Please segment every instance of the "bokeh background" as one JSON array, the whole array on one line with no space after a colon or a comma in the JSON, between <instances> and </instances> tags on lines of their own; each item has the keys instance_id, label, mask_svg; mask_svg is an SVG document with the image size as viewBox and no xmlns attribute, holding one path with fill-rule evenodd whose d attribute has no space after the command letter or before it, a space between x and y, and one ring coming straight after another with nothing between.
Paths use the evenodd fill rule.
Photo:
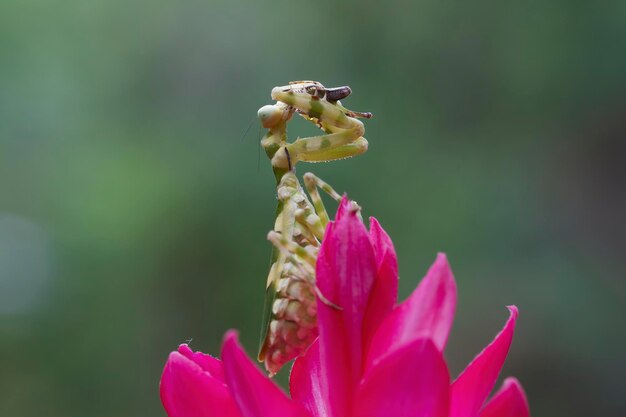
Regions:
<instances>
[{"instance_id":1,"label":"bokeh background","mask_svg":"<svg viewBox=\"0 0 626 417\"><path fill-rule=\"evenodd\" d=\"M328 86L349 84L354 92L344 105L376 115L365 123L370 152L355 159L298 168L300 173L310 169L361 203L365 215L375 215L393 237L400 259L401 299L410 294L440 250L448 253L459 285L458 313L447 353L453 376L499 331L507 316L505 304L517 304L522 314L503 376L515 375L524 383L535 416L625 416L626 214L626 2L622 1L363 1L103 1L3 0L0 4L0 416L45 416L164 416L158 396L158 381L166 357L179 343L191 340L192 348L218 354L224 330L238 328L247 351L255 355L270 248L264 237L274 221L275 191L268 161L260 152L256 109L270 102L269 89L295 79L316 79ZM315 132L303 122L291 123L291 137Z\"/></svg>"}]
</instances>

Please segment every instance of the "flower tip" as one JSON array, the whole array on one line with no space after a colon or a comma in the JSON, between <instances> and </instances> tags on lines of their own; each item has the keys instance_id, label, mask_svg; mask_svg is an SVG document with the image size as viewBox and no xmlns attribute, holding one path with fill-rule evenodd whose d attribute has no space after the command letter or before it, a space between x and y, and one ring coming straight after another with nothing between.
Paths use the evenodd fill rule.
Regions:
<instances>
[{"instance_id":1,"label":"flower tip","mask_svg":"<svg viewBox=\"0 0 626 417\"><path fill-rule=\"evenodd\" d=\"M164 375L166 370L169 370L170 367L173 362L174 361L179 357L182 355L177 351L174 351L169 353L168 358L164 367Z\"/></svg>"},{"instance_id":2,"label":"flower tip","mask_svg":"<svg viewBox=\"0 0 626 417\"><path fill-rule=\"evenodd\" d=\"M231 329L225 333L223 340L223 346L227 345L227 344L231 345L233 343L238 344L238 341L239 333L237 330Z\"/></svg>"},{"instance_id":3,"label":"flower tip","mask_svg":"<svg viewBox=\"0 0 626 417\"><path fill-rule=\"evenodd\" d=\"M527 399L526 393L518 379L514 377L507 377L503 382L503 390L507 390L509 389L515 392L519 398L521 398L526 405L526 408L528 408Z\"/></svg>"},{"instance_id":4,"label":"flower tip","mask_svg":"<svg viewBox=\"0 0 626 417\"><path fill-rule=\"evenodd\" d=\"M341 200L337 211L335 217L335 221L339 221L347 215L350 218L361 218L357 214L360 210L360 206L353 201L348 198L346 193L344 194Z\"/></svg>"},{"instance_id":5,"label":"flower tip","mask_svg":"<svg viewBox=\"0 0 626 417\"><path fill-rule=\"evenodd\" d=\"M442 252L438 252L435 260L433 263L433 267L435 267L442 271L445 271L452 276L453 276L452 269L446 253Z\"/></svg>"},{"instance_id":6,"label":"flower tip","mask_svg":"<svg viewBox=\"0 0 626 417\"><path fill-rule=\"evenodd\" d=\"M521 385L517 379L512 377L509 377L505 379L500 388L487 403L483 408L479 417L499 417L504 415L514 417L530 417L530 411L526 395Z\"/></svg>"},{"instance_id":7,"label":"flower tip","mask_svg":"<svg viewBox=\"0 0 626 417\"><path fill-rule=\"evenodd\" d=\"M342 198L339 204L335 217L335 221L337 221L341 219L346 213L349 213L349 209L350 203L347 194L343 194Z\"/></svg>"},{"instance_id":8,"label":"flower tip","mask_svg":"<svg viewBox=\"0 0 626 417\"><path fill-rule=\"evenodd\" d=\"M446 264L449 263L448 260L447 256L445 252L439 252L437 253L436 262L445 262Z\"/></svg>"},{"instance_id":9,"label":"flower tip","mask_svg":"<svg viewBox=\"0 0 626 417\"><path fill-rule=\"evenodd\" d=\"M188 355L193 353L193 352L187 343L184 343L179 345L177 351L184 356L188 356Z\"/></svg>"},{"instance_id":10,"label":"flower tip","mask_svg":"<svg viewBox=\"0 0 626 417\"><path fill-rule=\"evenodd\" d=\"M518 308L514 305L511 305L507 306L507 308L510 312L511 316L515 319L519 316L519 312Z\"/></svg>"},{"instance_id":11,"label":"flower tip","mask_svg":"<svg viewBox=\"0 0 626 417\"><path fill-rule=\"evenodd\" d=\"M454 304L456 304L456 283L452 269L447 257L447 255L443 252L439 252L437 255L435 260L429 270L426 278L425 279L432 275L437 277L443 280L449 288L454 294Z\"/></svg>"},{"instance_id":12,"label":"flower tip","mask_svg":"<svg viewBox=\"0 0 626 417\"><path fill-rule=\"evenodd\" d=\"M230 355L231 353L242 349L239 342L239 332L235 330L231 329L225 333L222 344L221 355L223 361L225 357Z\"/></svg>"},{"instance_id":13,"label":"flower tip","mask_svg":"<svg viewBox=\"0 0 626 417\"><path fill-rule=\"evenodd\" d=\"M523 393L523 389L518 379L514 377L507 377L503 382L503 388L508 388L510 387Z\"/></svg>"}]
</instances>

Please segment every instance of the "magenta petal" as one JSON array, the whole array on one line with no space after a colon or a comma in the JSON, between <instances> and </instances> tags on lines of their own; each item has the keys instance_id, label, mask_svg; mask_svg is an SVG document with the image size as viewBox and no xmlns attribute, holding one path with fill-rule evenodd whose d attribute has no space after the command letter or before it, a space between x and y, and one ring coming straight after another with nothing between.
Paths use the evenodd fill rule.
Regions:
<instances>
[{"instance_id":1,"label":"magenta petal","mask_svg":"<svg viewBox=\"0 0 626 417\"><path fill-rule=\"evenodd\" d=\"M304 417L309 415L302 408L292 401L266 376L260 370L248 357L237 341L237 335L235 331L230 331L226 334L222 349L222 356L227 383L244 417Z\"/></svg>"},{"instance_id":2,"label":"magenta petal","mask_svg":"<svg viewBox=\"0 0 626 417\"><path fill-rule=\"evenodd\" d=\"M473 417L477 416L488 395L494 386L510 347L519 310L514 306L509 306L510 316L503 329L487 347L475 358L452 384L451 407L451 417Z\"/></svg>"},{"instance_id":3,"label":"magenta petal","mask_svg":"<svg viewBox=\"0 0 626 417\"><path fill-rule=\"evenodd\" d=\"M378 329L375 335L368 353L367 366L371 366L378 360L384 356L419 338L431 338L439 350L443 350L448 337L453 320L456 303L456 284L445 254L439 254L423 280L409 298L394 309L385 319Z\"/></svg>"},{"instance_id":4,"label":"magenta petal","mask_svg":"<svg viewBox=\"0 0 626 417\"><path fill-rule=\"evenodd\" d=\"M396 253L391 240L387 233L383 229L375 218L371 216L370 221L370 237L374 251L377 267L377 276L370 297L366 311L364 321L364 340L365 352L367 352L371 341L380 324L389 313L397 302L398 282L398 263Z\"/></svg>"},{"instance_id":5,"label":"magenta petal","mask_svg":"<svg viewBox=\"0 0 626 417\"><path fill-rule=\"evenodd\" d=\"M355 401L355 409L354 416L363 417L448 417L449 397L449 374L441 352L437 348L430 339L419 339L388 355L367 372L359 389Z\"/></svg>"},{"instance_id":6,"label":"magenta petal","mask_svg":"<svg viewBox=\"0 0 626 417\"><path fill-rule=\"evenodd\" d=\"M321 368L319 353L319 343L317 339L308 349L303 356L296 359L292 368L290 376L290 390L293 400L303 405L309 412L312 416L321 417L328 417L327 402L329 385L326 379L326 372Z\"/></svg>"},{"instance_id":7,"label":"magenta petal","mask_svg":"<svg viewBox=\"0 0 626 417\"><path fill-rule=\"evenodd\" d=\"M320 356L320 364L327 374L329 386L329 415L336 417L349 416L352 397L362 372L362 364L363 318L376 275L376 265L373 250L367 230L354 211L349 210L328 229L320 250L316 267L317 285L322 295L341 309L334 307L318 298L318 313Z\"/></svg>"},{"instance_id":8,"label":"magenta petal","mask_svg":"<svg viewBox=\"0 0 626 417\"><path fill-rule=\"evenodd\" d=\"M370 237L374 250L377 267L380 268L386 256L390 256L394 262L397 274L397 256L392 242L389 236L379 223L376 218L370 216Z\"/></svg>"},{"instance_id":9,"label":"magenta petal","mask_svg":"<svg viewBox=\"0 0 626 417\"><path fill-rule=\"evenodd\" d=\"M224 383L225 383L224 373L222 364L220 360L210 355L199 352L193 352L187 344L181 344L178 349L179 353L196 363L205 371L215 378Z\"/></svg>"},{"instance_id":10,"label":"magenta petal","mask_svg":"<svg viewBox=\"0 0 626 417\"><path fill-rule=\"evenodd\" d=\"M342 197L335 216L335 221L337 221L341 219L347 212L348 214L351 205L350 201L345 193Z\"/></svg>"},{"instance_id":11,"label":"magenta petal","mask_svg":"<svg viewBox=\"0 0 626 417\"><path fill-rule=\"evenodd\" d=\"M517 379L511 377L506 379L500 389L489 401L480 413L480 417L530 417L529 406L523 389Z\"/></svg>"},{"instance_id":12,"label":"magenta petal","mask_svg":"<svg viewBox=\"0 0 626 417\"><path fill-rule=\"evenodd\" d=\"M163 405L169 417L236 417L240 416L239 410L226 385L206 372L202 367L179 352L171 352L162 375L160 385L160 394Z\"/></svg>"}]
</instances>

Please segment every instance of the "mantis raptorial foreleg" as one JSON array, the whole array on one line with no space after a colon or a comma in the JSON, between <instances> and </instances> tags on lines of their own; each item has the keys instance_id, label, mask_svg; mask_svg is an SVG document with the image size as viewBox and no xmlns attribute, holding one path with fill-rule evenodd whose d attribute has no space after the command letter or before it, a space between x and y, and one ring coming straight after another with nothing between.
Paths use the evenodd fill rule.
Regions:
<instances>
[{"instance_id":1,"label":"mantis raptorial foreleg","mask_svg":"<svg viewBox=\"0 0 626 417\"><path fill-rule=\"evenodd\" d=\"M295 142L287 145L287 149L293 160L298 161L319 162L345 158L363 153L367 151L368 145L367 140L362 137L364 130L363 124L358 120L350 118L354 124L351 128L338 132L325 135L297 139Z\"/></svg>"},{"instance_id":2,"label":"mantis raptorial foreleg","mask_svg":"<svg viewBox=\"0 0 626 417\"><path fill-rule=\"evenodd\" d=\"M347 115L343 107L323 101L318 97L296 92L292 90L286 92L273 89L272 97L297 109L304 118L315 123L328 134L299 139L285 146L294 164L298 161L318 162L345 158L358 155L367 151L368 143L366 139L362 137L364 133L364 124L353 116L365 114L352 112Z\"/></svg>"},{"instance_id":3,"label":"mantis raptorial foreleg","mask_svg":"<svg viewBox=\"0 0 626 417\"><path fill-rule=\"evenodd\" d=\"M340 146L332 146L315 150L308 149L309 144L304 152L297 152L297 157L299 161L312 162L323 162L331 160L336 160L343 159L362 154L366 152L368 148L368 143L366 139L362 137L359 137L351 142Z\"/></svg>"}]
</instances>

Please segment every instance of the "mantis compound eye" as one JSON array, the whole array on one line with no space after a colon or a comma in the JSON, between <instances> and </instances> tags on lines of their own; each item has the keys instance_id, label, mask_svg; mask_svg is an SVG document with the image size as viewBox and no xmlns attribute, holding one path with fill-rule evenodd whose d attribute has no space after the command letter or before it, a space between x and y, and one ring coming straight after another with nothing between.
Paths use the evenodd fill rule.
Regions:
<instances>
[{"instance_id":1,"label":"mantis compound eye","mask_svg":"<svg viewBox=\"0 0 626 417\"><path fill-rule=\"evenodd\" d=\"M306 90L308 94L315 97L324 98L326 94L326 89L322 86L319 84L314 84L316 85L311 85L306 87Z\"/></svg>"},{"instance_id":2,"label":"mantis compound eye","mask_svg":"<svg viewBox=\"0 0 626 417\"><path fill-rule=\"evenodd\" d=\"M322 98L325 96L326 92L325 88L320 85L316 84L314 85L310 85L306 87L306 92L312 96Z\"/></svg>"},{"instance_id":3,"label":"mantis compound eye","mask_svg":"<svg viewBox=\"0 0 626 417\"><path fill-rule=\"evenodd\" d=\"M274 105L265 105L258 110L258 116L264 128L270 128L276 125L282 118L283 112L278 106Z\"/></svg>"}]
</instances>

